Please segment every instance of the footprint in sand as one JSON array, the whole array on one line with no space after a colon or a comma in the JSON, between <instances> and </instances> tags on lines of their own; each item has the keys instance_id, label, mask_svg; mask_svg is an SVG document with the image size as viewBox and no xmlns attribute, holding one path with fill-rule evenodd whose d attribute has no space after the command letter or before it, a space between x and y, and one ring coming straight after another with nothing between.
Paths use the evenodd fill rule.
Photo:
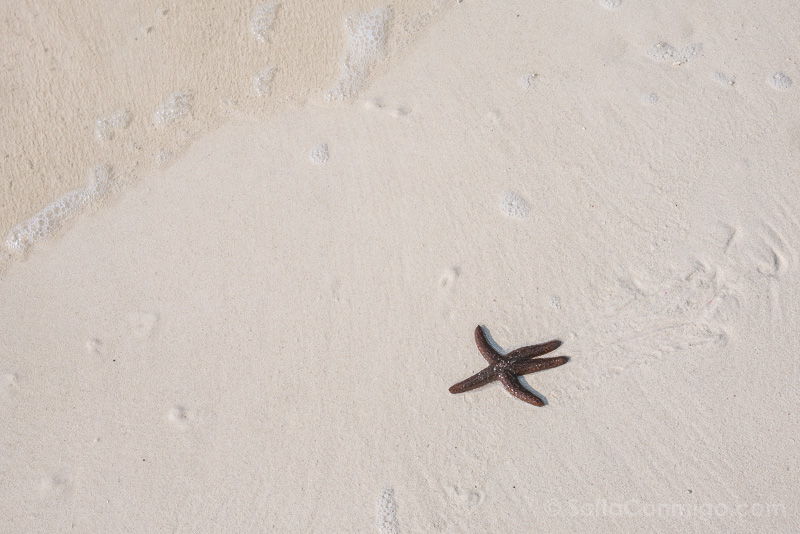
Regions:
<instances>
[{"instance_id":1,"label":"footprint in sand","mask_svg":"<svg viewBox=\"0 0 800 534\"><path fill-rule=\"evenodd\" d=\"M158 322L158 315L155 313L143 313L134 313L129 316L129 322L131 330L135 337L143 340L149 338L153 333Z\"/></svg>"},{"instance_id":2,"label":"footprint in sand","mask_svg":"<svg viewBox=\"0 0 800 534\"><path fill-rule=\"evenodd\" d=\"M763 221L759 226L751 229L733 228L727 227L730 235L726 241L725 252L737 265L737 269L746 275L753 275L757 272L761 277L776 278L782 276L788 271L792 254L786 238L779 233L773 225Z\"/></svg>"},{"instance_id":3,"label":"footprint in sand","mask_svg":"<svg viewBox=\"0 0 800 534\"><path fill-rule=\"evenodd\" d=\"M453 267L445 270L441 275L439 281L439 286L440 290L448 292L452 290L460 273L459 268L457 267Z\"/></svg>"},{"instance_id":4,"label":"footprint in sand","mask_svg":"<svg viewBox=\"0 0 800 534\"><path fill-rule=\"evenodd\" d=\"M395 119L399 119L406 116L410 114L411 109L404 106L400 106L395 108L390 112L390 116Z\"/></svg>"},{"instance_id":5,"label":"footprint in sand","mask_svg":"<svg viewBox=\"0 0 800 534\"><path fill-rule=\"evenodd\" d=\"M57 473L53 473L46 476L40 481L39 488L40 495L44 498L62 500L69 495L71 488L71 483L67 478Z\"/></svg>"},{"instance_id":6,"label":"footprint in sand","mask_svg":"<svg viewBox=\"0 0 800 534\"><path fill-rule=\"evenodd\" d=\"M192 426L193 426L196 420L196 414L192 411L187 410L185 407L178 405L174 406L168 411L167 418L174 427L182 431L188 430Z\"/></svg>"},{"instance_id":7,"label":"footprint in sand","mask_svg":"<svg viewBox=\"0 0 800 534\"><path fill-rule=\"evenodd\" d=\"M448 493L453 501L465 507L472 507L481 504L485 497L484 493L476 487L471 489L465 489L459 486L453 486L448 489Z\"/></svg>"},{"instance_id":8,"label":"footprint in sand","mask_svg":"<svg viewBox=\"0 0 800 534\"><path fill-rule=\"evenodd\" d=\"M0 386L4 389L9 389L17 386L18 380L18 375L14 373L4 373L0 379Z\"/></svg>"},{"instance_id":9,"label":"footprint in sand","mask_svg":"<svg viewBox=\"0 0 800 534\"><path fill-rule=\"evenodd\" d=\"M376 97L364 102L363 105L364 109L371 111L382 111L388 113L392 118L406 122L411 114L412 110L409 106L403 104L399 104L391 106L387 105L385 101L380 97Z\"/></svg>"},{"instance_id":10,"label":"footprint in sand","mask_svg":"<svg viewBox=\"0 0 800 534\"><path fill-rule=\"evenodd\" d=\"M96 338L91 338L86 341L85 346L88 354L95 356L107 356L108 352L106 347L104 343L100 339Z\"/></svg>"},{"instance_id":11,"label":"footprint in sand","mask_svg":"<svg viewBox=\"0 0 800 534\"><path fill-rule=\"evenodd\" d=\"M0 407L5 404L11 399L14 392L18 386L18 375L14 373L6 373L0 376Z\"/></svg>"}]
</instances>

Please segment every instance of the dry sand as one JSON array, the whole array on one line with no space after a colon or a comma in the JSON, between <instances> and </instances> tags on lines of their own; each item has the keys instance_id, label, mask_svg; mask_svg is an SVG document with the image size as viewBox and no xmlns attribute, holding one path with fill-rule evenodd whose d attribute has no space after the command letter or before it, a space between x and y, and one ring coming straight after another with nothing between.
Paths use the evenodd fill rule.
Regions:
<instances>
[{"instance_id":1,"label":"dry sand","mask_svg":"<svg viewBox=\"0 0 800 534\"><path fill-rule=\"evenodd\" d=\"M419 21L402 44L396 31L367 83L346 102L328 102L324 91L335 85L347 32L340 26L345 8L371 12L378 4L338 4L339 33L317 81L278 81L284 65L276 54L275 84L286 83L284 95L259 113L242 104L221 121L196 110L156 128L140 113L132 113L130 137L149 157L166 150L176 154L161 170L111 150L101 162L114 169L114 190L21 254L11 254L0 282L0 531L5 532L623 532L792 532L798 529L799 250L800 123L798 5L788 2L514 2L465 2L396 5L388 36L401 20ZM447 388L485 366L471 339L476 324L484 324L502 350L560 337L569 364L526 379L550 404L537 409L510 397L497 383L454 397ZM80 183L45 197L23 214L24 195L5 185L15 224ZM161 57L124 56L142 72ZM232 40L220 39L222 51L244 63ZM275 31L296 6L286 1L275 19ZM25 31L47 33L32 17ZM249 81L256 71L231 63ZM253 5L239 13L246 29ZM123 13L101 16L112 27ZM218 20L235 17L219 4Z\"/></svg>"}]
</instances>

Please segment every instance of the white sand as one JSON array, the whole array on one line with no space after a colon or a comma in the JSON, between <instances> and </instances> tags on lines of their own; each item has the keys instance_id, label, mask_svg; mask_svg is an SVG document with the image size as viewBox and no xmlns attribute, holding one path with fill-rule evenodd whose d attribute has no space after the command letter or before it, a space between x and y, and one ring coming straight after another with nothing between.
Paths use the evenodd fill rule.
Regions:
<instances>
[{"instance_id":1,"label":"white sand","mask_svg":"<svg viewBox=\"0 0 800 534\"><path fill-rule=\"evenodd\" d=\"M237 115L190 144L164 170L153 170L9 264L0 283L0 532L608 532L792 532L798 528L799 251L800 111L797 85L777 87L774 72L800 81L796 5L602 2L464 2L448 6L405 52L378 69L353 103L326 103L322 95L337 75L336 69L305 105L276 105L266 118ZM497 383L454 397L447 388L485 366L471 339L476 324L485 324L501 349L561 338L569 364L526 379L550 404L539 409L513 399ZM672 59L653 57L654 45Z\"/></svg>"}]
</instances>

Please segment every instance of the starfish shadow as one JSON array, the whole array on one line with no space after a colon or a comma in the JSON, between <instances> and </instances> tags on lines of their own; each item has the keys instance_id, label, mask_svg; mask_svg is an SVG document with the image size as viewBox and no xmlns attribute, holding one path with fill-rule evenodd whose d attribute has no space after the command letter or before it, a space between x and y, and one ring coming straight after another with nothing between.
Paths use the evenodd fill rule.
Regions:
<instances>
[{"instance_id":1,"label":"starfish shadow","mask_svg":"<svg viewBox=\"0 0 800 534\"><path fill-rule=\"evenodd\" d=\"M485 325L478 326L483 330L486 339L494 350L499 353L502 353L503 351L497 342L495 341Z\"/></svg>"},{"instance_id":2,"label":"starfish shadow","mask_svg":"<svg viewBox=\"0 0 800 534\"><path fill-rule=\"evenodd\" d=\"M538 397L542 400L545 406L549 405L548 399L542 394L537 390L531 386L526 378L522 376L519 376L518 379L521 384L528 390Z\"/></svg>"}]
</instances>

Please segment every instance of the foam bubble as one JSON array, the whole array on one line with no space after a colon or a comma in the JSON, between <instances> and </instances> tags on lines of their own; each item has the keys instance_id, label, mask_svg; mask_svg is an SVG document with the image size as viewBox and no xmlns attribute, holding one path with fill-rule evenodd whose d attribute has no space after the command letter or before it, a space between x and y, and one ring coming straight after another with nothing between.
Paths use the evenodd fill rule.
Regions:
<instances>
[{"instance_id":1,"label":"foam bubble","mask_svg":"<svg viewBox=\"0 0 800 534\"><path fill-rule=\"evenodd\" d=\"M677 66L691 61L697 57L702 50L702 43L694 43L686 46L679 50L668 43L660 41L647 50L647 56L656 61L670 61Z\"/></svg>"},{"instance_id":2,"label":"foam bubble","mask_svg":"<svg viewBox=\"0 0 800 534\"><path fill-rule=\"evenodd\" d=\"M380 534L398 534L399 528L397 517L397 506L393 496L395 491L389 488L384 490L380 493L376 502L376 526Z\"/></svg>"},{"instance_id":3,"label":"foam bubble","mask_svg":"<svg viewBox=\"0 0 800 534\"><path fill-rule=\"evenodd\" d=\"M275 21L280 3L273 1L259 6L254 12L251 18L249 26L251 31L260 42L265 43L269 41L269 34Z\"/></svg>"},{"instance_id":4,"label":"foam bubble","mask_svg":"<svg viewBox=\"0 0 800 534\"><path fill-rule=\"evenodd\" d=\"M649 93L642 95L641 100L642 103L646 105L650 105L655 104L658 100L658 95L655 93Z\"/></svg>"},{"instance_id":5,"label":"foam bubble","mask_svg":"<svg viewBox=\"0 0 800 534\"><path fill-rule=\"evenodd\" d=\"M345 17L345 28L348 38L348 44L343 58L341 75L337 81L325 94L325 98L330 101L340 101L347 100L355 96L365 82L370 70L376 62L385 56L385 47L388 25L392 15L391 7L385 6L370 12L354 12Z\"/></svg>"},{"instance_id":6,"label":"foam bubble","mask_svg":"<svg viewBox=\"0 0 800 534\"><path fill-rule=\"evenodd\" d=\"M769 76L767 80L768 84L774 89L782 91L790 88L792 84L791 78L785 74L779 71L776 71Z\"/></svg>"},{"instance_id":7,"label":"foam bubble","mask_svg":"<svg viewBox=\"0 0 800 534\"><path fill-rule=\"evenodd\" d=\"M193 99L193 95L191 91L182 91L173 93L159 107L154 114L155 123L161 125L168 125L185 116L191 114Z\"/></svg>"},{"instance_id":8,"label":"foam bubble","mask_svg":"<svg viewBox=\"0 0 800 534\"><path fill-rule=\"evenodd\" d=\"M728 87L734 85L734 79L726 74L717 71L712 74L712 79L716 82L723 86Z\"/></svg>"},{"instance_id":9,"label":"foam bubble","mask_svg":"<svg viewBox=\"0 0 800 534\"><path fill-rule=\"evenodd\" d=\"M510 217L519 218L526 218L530 213L530 207L524 199L515 193L507 190L502 193L500 199L500 208L503 214Z\"/></svg>"},{"instance_id":10,"label":"foam bubble","mask_svg":"<svg viewBox=\"0 0 800 534\"><path fill-rule=\"evenodd\" d=\"M322 143L312 148L310 155L310 159L312 163L317 164L321 164L326 162L329 158L329 149L327 143Z\"/></svg>"},{"instance_id":11,"label":"foam bubble","mask_svg":"<svg viewBox=\"0 0 800 534\"><path fill-rule=\"evenodd\" d=\"M271 85L277 68L270 66L261 70L254 76L253 85L255 92L260 96L268 96L271 92Z\"/></svg>"},{"instance_id":12,"label":"foam bubble","mask_svg":"<svg viewBox=\"0 0 800 534\"><path fill-rule=\"evenodd\" d=\"M104 197L109 191L112 184L111 168L105 165L95 166L91 171L93 179L91 183L87 188L70 192L48 205L38 213L11 229L6 240L6 246L12 253L21 253L37 242L53 235L62 224L73 217L91 203Z\"/></svg>"},{"instance_id":13,"label":"foam bubble","mask_svg":"<svg viewBox=\"0 0 800 534\"><path fill-rule=\"evenodd\" d=\"M97 139L104 140L110 140L114 138L116 129L125 129L130 124L131 116L127 110L123 109L119 109L107 116L96 119L94 134Z\"/></svg>"},{"instance_id":14,"label":"foam bubble","mask_svg":"<svg viewBox=\"0 0 800 534\"><path fill-rule=\"evenodd\" d=\"M610 10L614 10L619 8L622 4L622 0L599 0L600 5L606 9Z\"/></svg>"},{"instance_id":15,"label":"foam bubble","mask_svg":"<svg viewBox=\"0 0 800 534\"><path fill-rule=\"evenodd\" d=\"M648 57L654 60L659 61L666 61L672 59L676 53L676 49L668 43L664 42L659 42L652 46L647 52Z\"/></svg>"},{"instance_id":16,"label":"foam bubble","mask_svg":"<svg viewBox=\"0 0 800 534\"><path fill-rule=\"evenodd\" d=\"M174 158L174 154L166 149L162 149L155 155L156 165L162 168L168 165Z\"/></svg>"},{"instance_id":17,"label":"foam bubble","mask_svg":"<svg viewBox=\"0 0 800 534\"><path fill-rule=\"evenodd\" d=\"M699 55L702 50L702 43L693 43L681 49L678 55L675 59L680 64L686 63L693 60Z\"/></svg>"}]
</instances>

